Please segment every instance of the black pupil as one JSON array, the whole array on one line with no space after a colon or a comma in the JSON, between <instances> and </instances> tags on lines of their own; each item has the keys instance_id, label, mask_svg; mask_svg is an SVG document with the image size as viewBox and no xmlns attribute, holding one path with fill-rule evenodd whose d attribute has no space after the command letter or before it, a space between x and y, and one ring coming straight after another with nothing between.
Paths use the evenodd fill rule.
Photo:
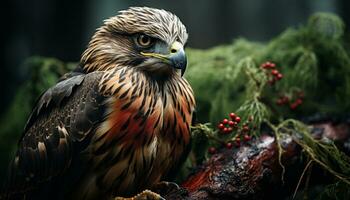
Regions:
<instances>
[{"instance_id":1,"label":"black pupil","mask_svg":"<svg viewBox=\"0 0 350 200\"><path fill-rule=\"evenodd\" d=\"M149 37L145 36L141 36L141 39L142 43L147 45L149 42Z\"/></svg>"}]
</instances>

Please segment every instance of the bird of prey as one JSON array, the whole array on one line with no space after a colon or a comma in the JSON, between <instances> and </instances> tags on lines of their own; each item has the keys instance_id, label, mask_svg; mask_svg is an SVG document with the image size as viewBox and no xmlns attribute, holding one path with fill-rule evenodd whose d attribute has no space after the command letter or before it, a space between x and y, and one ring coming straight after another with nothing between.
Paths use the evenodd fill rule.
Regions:
<instances>
[{"instance_id":1,"label":"bird of prey","mask_svg":"<svg viewBox=\"0 0 350 200\"><path fill-rule=\"evenodd\" d=\"M148 188L172 175L183 161L190 144L190 128L195 107L195 101L192 89L183 76L187 63L184 47L188 37L187 30L177 16L165 10L143 7L132 7L106 20L93 36L82 56L78 68L66 75L55 85L46 91L39 99L28 120L10 169L6 194L9 199L109 199L119 196L131 196Z\"/></svg>"}]
</instances>

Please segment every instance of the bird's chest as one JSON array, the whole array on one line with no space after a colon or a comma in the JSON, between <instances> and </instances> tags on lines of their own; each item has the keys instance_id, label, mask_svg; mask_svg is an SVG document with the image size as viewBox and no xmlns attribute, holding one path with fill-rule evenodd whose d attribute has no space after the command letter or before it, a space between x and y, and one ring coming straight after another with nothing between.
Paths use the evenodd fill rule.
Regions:
<instances>
[{"instance_id":1,"label":"bird's chest","mask_svg":"<svg viewBox=\"0 0 350 200\"><path fill-rule=\"evenodd\" d=\"M103 170L99 172L99 179L103 187L114 187L114 192L119 193L130 193L160 181L161 177L169 172L170 168L177 164L184 150L189 143L190 137L189 126L191 122L192 113L190 112L192 108L185 107L190 105L189 100L179 92L170 93L172 91L162 92L152 88L141 80L138 84L128 87L114 88L119 92L109 99L110 105L108 117L97 130L94 140L93 151L95 155L94 162L97 167L103 166Z\"/></svg>"}]
</instances>

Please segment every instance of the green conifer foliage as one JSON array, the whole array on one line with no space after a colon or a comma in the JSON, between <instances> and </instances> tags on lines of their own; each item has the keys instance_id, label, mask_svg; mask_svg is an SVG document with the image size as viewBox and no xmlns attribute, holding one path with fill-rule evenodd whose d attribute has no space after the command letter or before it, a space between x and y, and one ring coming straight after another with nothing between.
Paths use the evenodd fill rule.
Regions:
<instances>
[{"instance_id":1,"label":"green conifer foliage","mask_svg":"<svg viewBox=\"0 0 350 200\"><path fill-rule=\"evenodd\" d=\"M282 117L286 118L311 115L315 113L344 114L344 110L350 110L350 69L350 61L349 54L344 41L344 25L341 19L334 15L326 13L318 13L309 18L307 25L288 29L268 43L256 43L241 39L235 40L232 44L220 46L206 50L199 50L189 49L189 69L186 75L194 89L198 104L199 120L203 122L209 121L217 123L227 112L238 110L243 104L246 108L249 100L264 111L265 107L253 101L257 91L261 98L272 100L280 92L290 95L295 89L302 90L305 95L305 100L300 108L292 111L288 109L273 109L280 111L276 113L271 113L274 118ZM282 80L271 89L260 85L258 91L252 88L247 70L255 76L259 76L256 72L260 64L266 61L273 61L284 75ZM272 101L270 106L275 107Z\"/></svg>"}]
</instances>

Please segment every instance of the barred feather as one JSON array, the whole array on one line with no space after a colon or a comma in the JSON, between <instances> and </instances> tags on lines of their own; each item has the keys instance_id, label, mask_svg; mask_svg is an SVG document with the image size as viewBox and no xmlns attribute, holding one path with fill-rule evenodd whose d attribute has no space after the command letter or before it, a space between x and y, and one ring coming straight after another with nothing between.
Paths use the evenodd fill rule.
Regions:
<instances>
[{"instance_id":1,"label":"barred feather","mask_svg":"<svg viewBox=\"0 0 350 200\"><path fill-rule=\"evenodd\" d=\"M110 105L111 113L105 122L103 122L93 138L93 144L90 151L94 154L95 165L100 174L100 187L105 188L113 188L113 191L117 194L128 188L128 193L132 193L144 187L149 187L153 184L159 182L161 178L167 174L174 165L179 164L178 162L190 140L190 133L189 126L191 123L194 106L194 99L192 90L187 81L179 76L176 76L166 82L158 82L148 77L135 69L126 67L108 71L100 82L101 92L112 96ZM131 155L129 151L133 151Z\"/></svg>"}]
</instances>

